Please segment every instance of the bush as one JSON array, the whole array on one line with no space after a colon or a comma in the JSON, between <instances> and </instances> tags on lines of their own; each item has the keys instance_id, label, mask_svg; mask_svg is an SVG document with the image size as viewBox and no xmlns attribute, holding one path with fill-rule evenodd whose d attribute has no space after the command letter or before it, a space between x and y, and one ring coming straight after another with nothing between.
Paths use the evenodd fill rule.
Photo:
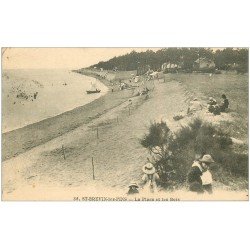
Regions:
<instances>
[{"instance_id":1,"label":"bush","mask_svg":"<svg viewBox=\"0 0 250 250\"><path fill-rule=\"evenodd\" d=\"M236 177L243 177L248 178L248 155L227 151L214 151L213 154L214 154L214 158L217 163L217 167L216 168L221 168L223 173L223 174L227 174L232 175ZM223 182L223 178L226 176L218 176L218 179ZM217 169L213 170L217 171Z\"/></svg>"},{"instance_id":2,"label":"bush","mask_svg":"<svg viewBox=\"0 0 250 250\"><path fill-rule=\"evenodd\" d=\"M219 70L215 70L214 74L221 74L223 73Z\"/></svg>"},{"instance_id":3,"label":"bush","mask_svg":"<svg viewBox=\"0 0 250 250\"><path fill-rule=\"evenodd\" d=\"M155 166L159 174L162 183L167 183L168 178L170 173L174 170L171 158L172 154L169 148L170 143L172 143L173 139L172 133L165 122L161 121L160 123L152 123L149 128L149 133L144 135L143 140L142 138L140 142L142 146L148 149L153 159L154 163Z\"/></svg>"},{"instance_id":4,"label":"bush","mask_svg":"<svg viewBox=\"0 0 250 250\"><path fill-rule=\"evenodd\" d=\"M170 130L166 124L166 123L161 121L161 123L152 123L149 128L149 133L146 135L144 137L141 141L142 146L151 150L152 150L157 147L161 147L164 145L168 144L169 141L171 136L170 134Z\"/></svg>"},{"instance_id":5,"label":"bush","mask_svg":"<svg viewBox=\"0 0 250 250\"><path fill-rule=\"evenodd\" d=\"M194 159L195 154L210 154L216 162L216 166L213 171L216 171L221 168L223 172L223 175L230 175L247 177L248 173L248 156L235 153L230 146L232 145L232 141L229 135L223 131L214 127L212 124L204 123L200 119L196 119L185 127L183 127L173 136L165 122L151 124L148 135L147 133L141 141L141 143L145 148L149 149L151 155L154 156L154 164L158 172L163 185L168 186L181 184L185 182L187 174ZM171 176L167 173L175 171ZM224 181L219 175L219 180Z\"/></svg>"},{"instance_id":6,"label":"bush","mask_svg":"<svg viewBox=\"0 0 250 250\"><path fill-rule=\"evenodd\" d=\"M212 68L201 68L197 70L197 72L204 73L215 73L215 68L214 67Z\"/></svg>"},{"instance_id":7,"label":"bush","mask_svg":"<svg viewBox=\"0 0 250 250\"><path fill-rule=\"evenodd\" d=\"M168 68L163 71L164 74L171 73L178 73L178 69L174 68L169 68L171 69Z\"/></svg>"}]
</instances>

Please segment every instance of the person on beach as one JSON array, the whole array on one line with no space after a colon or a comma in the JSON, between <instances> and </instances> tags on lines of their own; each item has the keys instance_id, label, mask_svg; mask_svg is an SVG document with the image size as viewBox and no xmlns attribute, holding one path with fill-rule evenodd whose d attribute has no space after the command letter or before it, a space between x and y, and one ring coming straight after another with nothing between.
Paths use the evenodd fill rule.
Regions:
<instances>
[{"instance_id":1,"label":"person on beach","mask_svg":"<svg viewBox=\"0 0 250 250\"><path fill-rule=\"evenodd\" d=\"M202 186L204 191L210 193L208 194L212 194L213 192L212 188L212 184L213 180L212 179L212 175L209 168L210 164L214 163L215 162L211 156L212 155L204 155L200 161L202 166L203 172L201 177L202 181Z\"/></svg>"},{"instance_id":2,"label":"person on beach","mask_svg":"<svg viewBox=\"0 0 250 250\"><path fill-rule=\"evenodd\" d=\"M38 94L38 92L35 92L34 95L34 99L36 99Z\"/></svg>"},{"instance_id":3,"label":"person on beach","mask_svg":"<svg viewBox=\"0 0 250 250\"><path fill-rule=\"evenodd\" d=\"M129 190L128 190L127 194L130 195L138 194L139 193L138 189L139 187L136 182L131 182L129 186Z\"/></svg>"},{"instance_id":4,"label":"person on beach","mask_svg":"<svg viewBox=\"0 0 250 250\"><path fill-rule=\"evenodd\" d=\"M203 157L202 158L196 157L196 160L193 162L191 170L188 174L188 176L189 190L198 194L204 193L205 191L209 193L210 195L212 192L212 175L210 171L209 170L209 165L214 162L214 161L211 156L211 155L206 154L208 155L203 155Z\"/></svg>"},{"instance_id":5,"label":"person on beach","mask_svg":"<svg viewBox=\"0 0 250 250\"><path fill-rule=\"evenodd\" d=\"M142 169L143 173L142 180L144 184L144 188L148 189L151 193L157 192L157 181L159 180L159 176L156 172L156 170L152 163L149 162L143 166Z\"/></svg>"},{"instance_id":6,"label":"person on beach","mask_svg":"<svg viewBox=\"0 0 250 250\"><path fill-rule=\"evenodd\" d=\"M221 112L225 112L226 110L226 108L227 110L229 106L229 102L225 94L222 94L222 98L223 100L221 105L220 106L220 110Z\"/></svg>"},{"instance_id":7,"label":"person on beach","mask_svg":"<svg viewBox=\"0 0 250 250\"><path fill-rule=\"evenodd\" d=\"M213 106L215 107L214 108L212 113L215 115L220 115L221 109L219 105L217 104Z\"/></svg>"},{"instance_id":8,"label":"person on beach","mask_svg":"<svg viewBox=\"0 0 250 250\"><path fill-rule=\"evenodd\" d=\"M209 112L212 113L214 113L215 109L216 104L217 106L217 102L213 97L209 97L208 106L209 107L207 107Z\"/></svg>"},{"instance_id":9,"label":"person on beach","mask_svg":"<svg viewBox=\"0 0 250 250\"><path fill-rule=\"evenodd\" d=\"M211 105L216 105L217 103L217 102L213 97L209 97L209 101L208 104Z\"/></svg>"},{"instance_id":10,"label":"person on beach","mask_svg":"<svg viewBox=\"0 0 250 250\"><path fill-rule=\"evenodd\" d=\"M214 114L215 115L220 115L221 109L221 108L218 104L216 100L212 97L209 97L208 108L208 110L209 112Z\"/></svg>"},{"instance_id":11,"label":"person on beach","mask_svg":"<svg viewBox=\"0 0 250 250\"><path fill-rule=\"evenodd\" d=\"M201 103L200 102L199 100L198 102L198 98L194 98L193 101L190 102L187 112L187 114L192 114L196 112L197 111L202 110L202 108L203 108Z\"/></svg>"},{"instance_id":12,"label":"person on beach","mask_svg":"<svg viewBox=\"0 0 250 250\"><path fill-rule=\"evenodd\" d=\"M201 156L200 155L196 155L196 158L192 165L190 172L188 174L187 178L189 185L189 189L191 192L195 192L199 194L199 193L203 193L202 183L202 179L201 179L203 168L202 170L201 162L199 161Z\"/></svg>"}]
</instances>

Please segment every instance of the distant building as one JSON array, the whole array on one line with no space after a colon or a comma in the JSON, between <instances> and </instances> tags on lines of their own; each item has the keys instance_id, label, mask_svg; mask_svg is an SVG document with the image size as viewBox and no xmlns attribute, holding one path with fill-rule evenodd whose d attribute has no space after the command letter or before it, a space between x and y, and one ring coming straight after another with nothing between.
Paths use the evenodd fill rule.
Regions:
<instances>
[{"instance_id":1,"label":"distant building","mask_svg":"<svg viewBox=\"0 0 250 250\"><path fill-rule=\"evenodd\" d=\"M208 59L204 58L198 58L194 63L194 69L208 69L215 68L215 64L213 60Z\"/></svg>"},{"instance_id":2,"label":"distant building","mask_svg":"<svg viewBox=\"0 0 250 250\"><path fill-rule=\"evenodd\" d=\"M182 66L173 63L165 62L167 63L163 63L161 67L161 70L164 71L167 69L173 69L171 70L176 69L180 69L181 67Z\"/></svg>"}]
</instances>

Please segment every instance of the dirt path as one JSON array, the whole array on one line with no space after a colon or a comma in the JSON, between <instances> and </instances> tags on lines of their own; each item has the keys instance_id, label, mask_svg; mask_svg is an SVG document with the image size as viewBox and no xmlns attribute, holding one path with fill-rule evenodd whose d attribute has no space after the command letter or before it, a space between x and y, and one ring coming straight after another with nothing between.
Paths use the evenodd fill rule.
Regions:
<instances>
[{"instance_id":1,"label":"dirt path","mask_svg":"<svg viewBox=\"0 0 250 250\"><path fill-rule=\"evenodd\" d=\"M175 81L166 83L156 83L154 91L150 93L150 97L147 101L142 97L136 97L132 98L132 106L126 101L87 124L81 126L76 129L4 162L3 163L3 191L4 199L10 199L22 195L22 199L33 199L30 197L37 197L37 191L44 187L50 188L50 194L45 194L44 199L50 199L53 195L53 190L65 188L74 190L75 186L85 191L87 187L124 189L131 180L140 180L141 174L141 167L145 162L148 156L148 152L140 145L139 140L147 130L150 121L159 120L163 118L168 120L170 127L177 127L178 123L172 120L173 114L182 110L186 109L186 106L183 89ZM96 180L93 182L92 175L91 157L94 158ZM66 161L63 158L61 146L64 145L66 157ZM96 137L96 125L98 127L99 141ZM27 190L22 193L21 190Z\"/></svg>"}]
</instances>

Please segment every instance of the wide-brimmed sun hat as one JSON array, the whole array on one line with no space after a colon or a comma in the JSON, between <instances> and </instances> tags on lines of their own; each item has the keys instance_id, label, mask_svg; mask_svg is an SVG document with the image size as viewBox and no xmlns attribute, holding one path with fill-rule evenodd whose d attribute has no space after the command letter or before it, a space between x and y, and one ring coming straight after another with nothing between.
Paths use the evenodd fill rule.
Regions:
<instances>
[{"instance_id":1,"label":"wide-brimmed sun hat","mask_svg":"<svg viewBox=\"0 0 250 250\"><path fill-rule=\"evenodd\" d=\"M148 163L146 164L142 167L142 171L147 174L153 174L157 171L156 170L152 163Z\"/></svg>"},{"instance_id":2,"label":"wide-brimmed sun hat","mask_svg":"<svg viewBox=\"0 0 250 250\"><path fill-rule=\"evenodd\" d=\"M136 182L131 182L129 185L129 187L134 187L139 188L139 187Z\"/></svg>"},{"instance_id":3,"label":"wide-brimmed sun hat","mask_svg":"<svg viewBox=\"0 0 250 250\"><path fill-rule=\"evenodd\" d=\"M209 155L204 155L200 160L200 162L209 163L214 163L215 162L211 156L212 155L207 154Z\"/></svg>"}]
</instances>

